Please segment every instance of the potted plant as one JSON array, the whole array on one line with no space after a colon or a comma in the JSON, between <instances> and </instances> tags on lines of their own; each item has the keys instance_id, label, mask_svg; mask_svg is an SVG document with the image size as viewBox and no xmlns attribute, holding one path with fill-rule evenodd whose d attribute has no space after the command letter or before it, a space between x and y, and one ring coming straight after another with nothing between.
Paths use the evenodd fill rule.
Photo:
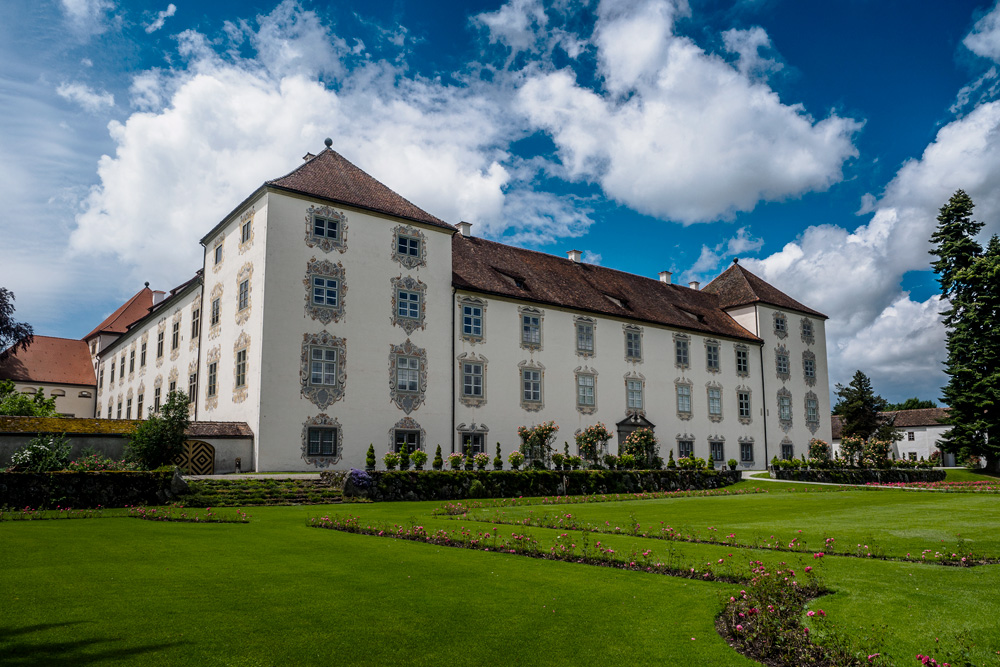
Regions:
<instances>
[{"instance_id":1,"label":"potted plant","mask_svg":"<svg viewBox=\"0 0 1000 667\"><path fill-rule=\"evenodd\" d=\"M399 464L400 458L398 453L392 451L388 451L383 457L383 461L385 465L387 470L395 470L396 466Z\"/></svg>"},{"instance_id":2,"label":"potted plant","mask_svg":"<svg viewBox=\"0 0 1000 667\"><path fill-rule=\"evenodd\" d=\"M556 470L561 470L565 456L561 453L557 452L552 454L551 458L553 463Z\"/></svg>"},{"instance_id":3,"label":"potted plant","mask_svg":"<svg viewBox=\"0 0 1000 667\"><path fill-rule=\"evenodd\" d=\"M580 456L573 455L573 456L568 457L567 461L569 466L574 470L578 470L582 464L582 460Z\"/></svg>"},{"instance_id":4,"label":"potted plant","mask_svg":"<svg viewBox=\"0 0 1000 667\"><path fill-rule=\"evenodd\" d=\"M464 462L465 458L461 453L454 452L454 453L449 454L448 459L451 470L457 470L461 467Z\"/></svg>"},{"instance_id":5,"label":"potted plant","mask_svg":"<svg viewBox=\"0 0 1000 667\"><path fill-rule=\"evenodd\" d=\"M490 457L484 452L479 452L473 457L475 465L477 470L481 471L485 471L486 467L490 461Z\"/></svg>"},{"instance_id":6,"label":"potted plant","mask_svg":"<svg viewBox=\"0 0 1000 667\"><path fill-rule=\"evenodd\" d=\"M618 457L614 455L609 453L604 455L603 460L605 464L609 470L614 470L618 466L619 462Z\"/></svg>"},{"instance_id":7,"label":"potted plant","mask_svg":"<svg viewBox=\"0 0 1000 667\"><path fill-rule=\"evenodd\" d=\"M736 470L737 466L737 460L733 458L730 458L727 463L730 470Z\"/></svg>"},{"instance_id":8,"label":"potted plant","mask_svg":"<svg viewBox=\"0 0 1000 667\"><path fill-rule=\"evenodd\" d=\"M432 465L434 469L439 471L442 470L444 464L442 456L441 447L438 443Z\"/></svg>"},{"instance_id":9,"label":"potted plant","mask_svg":"<svg viewBox=\"0 0 1000 667\"><path fill-rule=\"evenodd\" d=\"M518 470L523 463L525 459L524 454L519 451L514 451L509 454L508 458L508 462L510 463L513 470Z\"/></svg>"},{"instance_id":10,"label":"potted plant","mask_svg":"<svg viewBox=\"0 0 1000 667\"><path fill-rule=\"evenodd\" d=\"M414 464L416 470L421 471L428 458L427 453L421 449L416 449L410 456L410 457Z\"/></svg>"},{"instance_id":11,"label":"potted plant","mask_svg":"<svg viewBox=\"0 0 1000 667\"><path fill-rule=\"evenodd\" d=\"M376 464L376 457L374 448L373 444L370 444L367 454L366 459L366 471L370 472L375 470Z\"/></svg>"},{"instance_id":12,"label":"potted plant","mask_svg":"<svg viewBox=\"0 0 1000 667\"><path fill-rule=\"evenodd\" d=\"M503 460L501 456L500 445L497 441L496 450L496 455L493 460L494 470L502 470L503 466Z\"/></svg>"},{"instance_id":13,"label":"potted plant","mask_svg":"<svg viewBox=\"0 0 1000 667\"><path fill-rule=\"evenodd\" d=\"M631 454L623 454L618 457L618 469L629 470L634 469L636 465L635 457Z\"/></svg>"}]
</instances>

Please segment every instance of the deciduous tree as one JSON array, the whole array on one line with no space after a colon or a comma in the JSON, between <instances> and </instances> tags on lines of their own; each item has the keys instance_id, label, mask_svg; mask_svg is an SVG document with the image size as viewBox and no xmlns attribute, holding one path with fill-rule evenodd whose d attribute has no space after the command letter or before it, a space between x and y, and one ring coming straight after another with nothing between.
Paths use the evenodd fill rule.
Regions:
<instances>
[{"instance_id":1,"label":"deciduous tree","mask_svg":"<svg viewBox=\"0 0 1000 667\"><path fill-rule=\"evenodd\" d=\"M33 342L33 330L30 324L15 321L13 317L15 308L13 304L15 299L14 293L0 286L0 359L18 350L25 350Z\"/></svg>"}]
</instances>

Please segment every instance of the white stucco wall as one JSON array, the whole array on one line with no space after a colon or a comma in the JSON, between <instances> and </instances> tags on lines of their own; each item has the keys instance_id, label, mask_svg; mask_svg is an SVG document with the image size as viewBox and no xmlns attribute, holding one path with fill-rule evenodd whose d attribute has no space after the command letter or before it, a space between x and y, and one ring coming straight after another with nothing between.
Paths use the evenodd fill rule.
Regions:
<instances>
[{"instance_id":1,"label":"white stucco wall","mask_svg":"<svg viewBox=\"0 0 1000 667\"><path fill-rule=\"evenodd\" d=\"M14 386L17 391L28 394L34 394L40 387L46 398L55 396L56 402L56 411L61 415L69 417L86 418L92 418L95 412L96 398L96 387L55 383L43 383L19 382L15 381Z\"/></svg>"}]
</instances>

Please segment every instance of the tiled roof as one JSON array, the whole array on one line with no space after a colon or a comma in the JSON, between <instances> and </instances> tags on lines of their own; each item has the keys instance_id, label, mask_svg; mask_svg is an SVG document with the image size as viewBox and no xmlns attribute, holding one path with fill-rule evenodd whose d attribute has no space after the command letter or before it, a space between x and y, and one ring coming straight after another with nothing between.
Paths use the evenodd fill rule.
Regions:
<instances>
[{"instance_id":1,"label":"tiled roof","mask_svg":"<svg viewBox=\"0 0 1000 667\"><path fill-rule=\"evenodd\" d=\"M425 223L453 231L453 226L424 211L359 168L335 151L327 147L319 155L312 158L286 176L266 182L268 186L289 190L398 217Z\"/></svg>"},{"instance_id":2,"label":"tiled roof","mask_svg":"<svg viewBox=\"0 0 1000 667\"><path fill-rule=\"evenodd\" d=\"M100 333L114 333L121 334L125 333L131 324L145 316L153 304L153 291L149 289L148 284L110 315L92 331L83 338L87 340Z\"/></svg>"},{"instance_id":3,"label":"tiled roof","mask_svg":"<svg viewBox=\"0 0 1000 667\"><path fill-rule=\"evenodd\" d=\"M595 265L575 262L551 255L519 248L475 237L469 238L457 234L452 237L453 285L458 288L640 321L754 341L760 340L738 324L721 309L716 295Z\"/></svg>"},{"instance_id":4,"label":"tiled roof","mask_svg":"<svg viewBox=\"0 0 1000 667\"><path fill-rule=\"evenodd\" d=\"M0 363L0 379L8 379L13 381L95 386L96 382L88 345L86 341L35 335L33 342L27 349L14 352Z\"/></svg>"},{"instance_id":5,"label":"tiled roof","mask_svg":"<svg viewBox=\"0 0 1000 667\"><path fill-rule=\"evenodd\" d=\"M199 422L191 422L186 433L190 438L234 437L253 437L253 432L247 423L243 422Z\"/></svg>"},{"instance_id":6,"label":"tiled roof","mask_svg":"<svg viewBox=\"0 0 1000 667\"><path fill-rule=\"evenodd\" d=\"M0 432L5 433L34 432L48 432L75 434L128 435L135 432L142 420L67 418L8 417L0 415ZM244 422L191 422L185 434L190 438L231 437L253 437L252 429Z\"/></svg>"},{"instance_id":7,"label":"tiled roof","mask_svg":"<svg viewBox=\"0 0 1000 667\"><path fill-rule=\"evenodd\" d=\"M734 262L728 269L706 285L703 291L718 295L720 307L726 309L760 302L789 310L793 310L825 319L825 315L798 302Z\"/></svg>"},{"instance_id":8,"label":"tiled roof","mask_svg":"<svg viewBox=\"0 0 1000 667\"><path fill-rule=\"evenodd\" d=\"M924 408L910 410L890 411L879 414L886 415L896 415L894 426L899 429L911 427L942 426L938 420L944 418L948 412L949 408ZM842 418L838 415L832 415L832 439L838 439L842 438Z\"/></svg>"}]
</instances>

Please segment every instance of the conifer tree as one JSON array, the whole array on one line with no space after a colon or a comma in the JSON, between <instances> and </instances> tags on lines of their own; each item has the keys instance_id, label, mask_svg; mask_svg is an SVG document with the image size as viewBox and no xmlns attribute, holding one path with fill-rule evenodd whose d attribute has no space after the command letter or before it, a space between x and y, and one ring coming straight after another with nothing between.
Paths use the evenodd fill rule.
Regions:
<instances>
[{"instance_id":1,"label":"conifer tree","mask_svg":"<svg viewBox=\"0 0 1000 667\"><path fill-rule=\"evenodd\" d=\"M885 399L874 393L870 379L863 371L857 370L848 386L836 384L836 393L838 401L834 408L834 413L842 417L842 437L858 437L864 440L882 440L890 442L900 439L894 428L895 417L882 414L888 405Z\"/></svg>"}]
</instances>

